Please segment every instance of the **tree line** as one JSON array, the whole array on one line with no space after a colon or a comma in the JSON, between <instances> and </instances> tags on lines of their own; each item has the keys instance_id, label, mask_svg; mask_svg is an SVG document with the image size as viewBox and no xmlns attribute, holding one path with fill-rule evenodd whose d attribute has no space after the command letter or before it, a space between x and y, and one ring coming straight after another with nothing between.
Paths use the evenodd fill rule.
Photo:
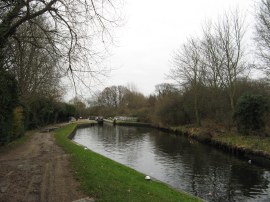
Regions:
<instances>
[{"instance_id":1,"label":"tree line","mask_svg":"<svg viewBox=\"0 0 270 202\"><path fill-rule=\"evenodd\" d=\"M172 66L167 76L176 81L176 84L158 84L153 94L146 97L134 88L122 86L115 86L107 87L88 103L91 107L87 107L82 101L76 98L70 103L63 102L62 97L65 91L62 79L68 77L75 89L79 82L87 86L82 74L90 75L91 79L104 74L104 68L95 68L103 59L98 48L100 43L104 44L111 39L110 28L114 27L119 17L116 10L115 1L106 0L102 1L94 0L77 1L69 0L52 0L44 1L36 0L22 1L6 0L0 2L0 80L1 84L0 93L0 144L8 142L22 135L25 129L33 128L55 122L66 120L70 116L86 116L90 114L109 116L120 115L135 116L145 122L152 122L160 126L188 124L203 125L208 123L222 124L229 128L236 125L241 129L246 130L242 123L249 125L250 121L242 117L253 116L251 112L258 111L259 117L250 122L259 122L253 129L259 128L270 124L265 113L269 104L269 88L270 34L270 0L261 0L256 11L256 36L254 42L257 46L255 61L250 60L245 40L246 27L243 19L238 12L229 12L225 14L215 22L208 23L203 26L201 37L190 36L180 48L173 53ZM248 73L253 69L263 70L266 79L252 79Z\"/></svg>"},{"instance_id":2,"label":"tree line","mask_svg":"<svg viewBox=\"0 0 270 202\"><path fill-rule=\"evenodd\" d=\"M79 82L82 74L90 74L92 78L102 73L102 68L95 69L96 63L99 63L102 58L96 44L100 40L104 45L111 37L109 30L116 25L116 21L119 16L116 11L114 2L107 0L103 1L93 0L80 1L66 0L31 0L23 1L5 0L0 2L0 79L1 83L0 94L0 145L8 142L22 135L25 129L30 129L48 124L67 120L69 116L76 115L74 104L63 103L62 99L65 89L62 83L62 78L69 78L76 90L77 83Z\"/></svg>"},{"instance_id":3,"label":"tree line","mask_svg":"<svg viewBox=\"0 0 270 202\"><path fill-rule=\"evenodd\" d=\"M270 106L269 69L270 47L270 1L266 0L262 0L257 8L255 33L256 31L256 36L252 43L256 48L251 55L247 42L246 35L247 30L244 18L238 10L226 13L216 21L205 23L202 29L202 34L200 37L190 36L182 46L174 52L171 62L172 66L167 76L175 81L175 84L165 83L156 86L155 93L147 97L144 96L138 92L130 90L122 86L113 86L105 88L97 97L93 107L90 108L90 112L94 114L103 114L106 116L121 115L138 116L141 120L151 122L160 126L174 126L186 124L190 124L198 126L209 126L220 125L230 129L236 126L242 132L247 133L250 131L255 131L263 133L265 126L269 126L268 106ZM256 79L252 78L250 72L255 70L264 72L265 77Z\"/></svg>"}]
</instances>

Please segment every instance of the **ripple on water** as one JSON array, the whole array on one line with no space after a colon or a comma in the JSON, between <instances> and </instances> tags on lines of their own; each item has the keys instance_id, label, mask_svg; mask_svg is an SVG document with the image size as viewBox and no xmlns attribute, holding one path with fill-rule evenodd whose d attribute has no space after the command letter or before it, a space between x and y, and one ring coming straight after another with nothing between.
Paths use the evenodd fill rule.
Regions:
<instances>
[{"instance_id":1,"label":"ripple on water","mask_svg":"<svg viewBox=\"0 0 270 202\"><path fill-rule=\"evenodd\" d=\"M218 150L194 141L191 141L184 137L172 135L154 129L129 127L118 126L114 127L104 124L103 127L95 127L80 129L79 128L73 140L94 151L162 181L178 189L184 190L209 201L262 201L270 198L270 171L249 164L245 161L240 160L235 157L226 154Z\"/></svg>"}]
</instances>

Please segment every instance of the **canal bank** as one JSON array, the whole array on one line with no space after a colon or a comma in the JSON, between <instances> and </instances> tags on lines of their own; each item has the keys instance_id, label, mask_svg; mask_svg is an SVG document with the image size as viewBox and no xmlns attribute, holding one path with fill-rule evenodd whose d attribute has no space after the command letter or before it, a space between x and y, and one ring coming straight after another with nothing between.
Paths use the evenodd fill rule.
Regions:
<instances>
[{"instance_id":1,"label":"canal bank","mask_svg":"<svg viewBox=\"0 0 270 202\"><path fill-rule=\"evenodd\" d=\"M270 170L251 164L236 157L206 144L202 144L196 141L191 138L187 138L183 135L176 135L153 128L141 127L124 126L104 124L103 126L98 126L80 129L79 128L73 140L95 152L138 171L151 176L179 190L183 190L208 201L262 201L270 198Z\"/></svg>"},{"instance_id":2,"label":"canal bank","mask_svg":"<svg viewBox=\"0 0 270 202\"><path fill-rule=\"evenodd\" d=\"M130 126L149 127L158 129L162 131L167 132L173 133L179 135L183 135L189 138L193 139L202 143L207 144L224 151L227 153L235 155L250 162L263 167L270 168L270 137L264 137L248 135L243 135L229 132L219 131L214 133L206 128L200 127L200 128L184 126L174 127L162 127L149 123L132 122L122 121L114 121L107 119L103 119L107 123L124 126Z\"/></svg>"},{"instance_id":3,"label":"canal bank","mask_svg":"<svg viewBox=\"0 0 270 202\"><path fill-rule=\"evenodd\" d=\"M114 125L127 126L131 126L146 127L153 127L151 123L146 123L134 121L133 122L131 121L124 121L116 120L108 119L104 119L104 122L107 123Z\"/></svg>"},{"instance_id":4,"label":"canal bank","mask_svg":"<svg viewBox=\"0 0 270 202\"><path fill-rule=\"evenodd\" d=\"M76 130L77 124L71 124L56 131L55 135L57 143L65 149L71 156L71 163L75 173L76 178L80 181L82 190L88 195L94 198L98 201L139 201L137 202L146 201L201 201L201 200L186 193L177 191L162 183L154 181L146 181L143 174L100 155L74 143L68 139L68 136Z\"/></svg>"},{"instance_id":5,"label":"canal bank","mask_svg":"<svg viewBox=\"0 0 270 202\"><path fill-rule=\"evenodd\" d=\"M164 131L168 131L174 133L178 135L182 135L200 142L206 144L213 146L226 152L227 153L232 154L244 159L249 162L266 168L270 168L270 137L264 137L248 135L244 135L228 132L229 133L219 131L214 133L209 130L205 128L186 127L180 126L182 127L159 128Z\"/></svg>"}]
</instances>

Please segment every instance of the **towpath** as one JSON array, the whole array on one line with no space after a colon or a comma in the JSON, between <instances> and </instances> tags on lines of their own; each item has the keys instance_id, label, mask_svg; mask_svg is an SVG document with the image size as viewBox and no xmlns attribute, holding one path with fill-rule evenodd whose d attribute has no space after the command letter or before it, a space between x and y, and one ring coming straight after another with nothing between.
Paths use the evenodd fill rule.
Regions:
<instances>
[{"instance_id":1,"label":"towpath","mask_svg":"<svg viewBox=\"0 0 270 202\"><path fill-rule=\"evenodd\" d=\"M56 145L52 132L36 132L28 141L17 147L9 151L0 153L0 202L11 202L20 201L35 202L39 201L42 202L81 201L93 201L93 199L86 197L79 189L79 183L74 178L69 165L69 155L64 152L63 149Z\"/></svg>"}]
</instances>

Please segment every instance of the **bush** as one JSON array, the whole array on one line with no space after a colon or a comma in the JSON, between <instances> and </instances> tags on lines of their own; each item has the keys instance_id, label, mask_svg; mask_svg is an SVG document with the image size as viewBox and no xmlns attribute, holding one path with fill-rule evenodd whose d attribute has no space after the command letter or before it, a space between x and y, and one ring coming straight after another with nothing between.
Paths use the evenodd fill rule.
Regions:
<instances>
[{"instance_id":1,"label":"bush","mask_svg":"<svg viewBox=\"0 0 270 202\"><path fill-rule=\"evenodd\" d=\"M237 125L237 128L239 132L248 134L251 132L261 132L264 130L265 126L265 116L268 110L268 108L266 100L260 95L244 95L239 98L237 102L233 118Z\"/></svg>"},{"instance_id":2,"label":"bush","mask_svg":"<svg viewBox=\"0 0 270 202\"><path fill-rule=\"evenodd\" d=\"M168 125L173 126L183 125L189 123L190 123L190 118L187 113L183 106L183 100L181 96L179 95L170 95L172 96L168 96L160 98L157 102L155 106L154 121L154 123L159 125L164 126Z\"/></svg>"},{"instance_id":3,"label":"bush","mask_svg":"<svg viewBox=\"0 0 270 202\"><path fill-rule=\"evenodd\" d=\"M55 100L44 97L37 97L25 106L25 110L27 111L26 120L26 125L28 129L31 129L59 122L64 122L69 120L69 117L74 116L76 113L76 109L74 105L69 104L55 101Z\"/></svg>"},{"instance_id":4,"label":"bush","mask_svg":"<svg viewBox=\"0 0 270 202\"><path fill-rule=\"evenodd\" d=\"M0 145L8 142L12 140L13 132L13 111L16 106L17 106L18 102L18 92L17 83L13 75L8 72L4 70L0 70L0 81L1 85L0 90Z\"/></svg>"}]
</instances>

